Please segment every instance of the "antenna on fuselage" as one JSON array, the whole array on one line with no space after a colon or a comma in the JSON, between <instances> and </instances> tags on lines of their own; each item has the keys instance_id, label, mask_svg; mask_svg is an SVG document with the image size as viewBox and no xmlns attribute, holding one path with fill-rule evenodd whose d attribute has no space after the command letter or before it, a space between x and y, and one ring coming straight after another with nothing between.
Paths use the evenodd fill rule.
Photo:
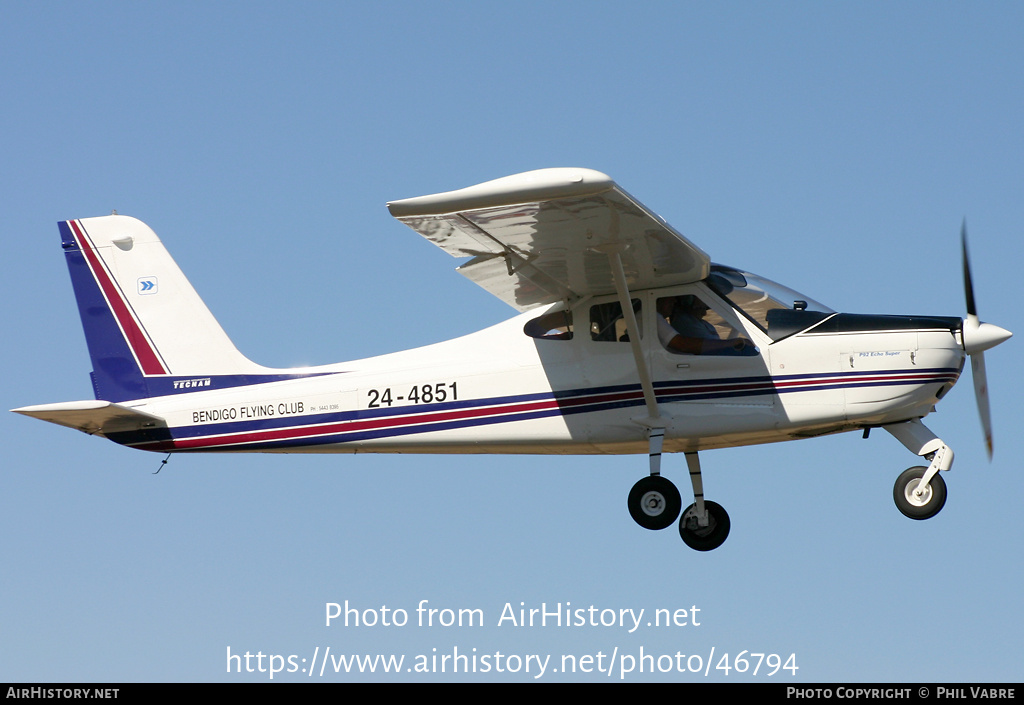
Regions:
<instances>
[{"instance_id":1,"label":"antenna on fuselage","mask_svg":"<svg viewBox=\"0 0 1024 705\"><path fill-rule=\"evenodd\" d=\"M158 470L151 474L159 474L160 472L168 462L172 454L169 451L166 458L164 458Z\"/></svg>"}]
</instances>

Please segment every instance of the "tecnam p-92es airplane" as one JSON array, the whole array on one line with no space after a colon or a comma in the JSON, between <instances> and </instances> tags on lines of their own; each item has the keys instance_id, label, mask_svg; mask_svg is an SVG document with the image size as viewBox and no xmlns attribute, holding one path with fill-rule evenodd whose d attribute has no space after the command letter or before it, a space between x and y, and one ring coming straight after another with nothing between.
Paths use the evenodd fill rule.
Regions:
<instances>
[{"instance_id":1,"label":"tecnam p-92es airplane","mask_svg":"<svg viewBox=\"0 0 1024 705\"><path fill-rule=\"evenodd\" d=\"M912 519L930 518L943 507L947 493L940 471L950 470L954 453L921 422L957 380L970 355L983 427L991 456L991 437L983 352L1010 337L1010 331L978 321L964 241L963 250L968 318L844 314L753 273L711 263L708 255L600 172L567 167L523 173L451 192L391 202L392 215L454 257L471 258L457 270L522 313L504 323L447 342L357 361L299 369L271 369L252 363L236 349L150 228L134 218L116 215L61 222L59 228L91 356L96 399L25 407L13 411L106 438L133 448L162 452L350 452L556 454L649 454L649 471L628 493L628 511L642 528L663 529L677 521L684 543L703 552L720 546L729 533L729 514L703 496L699 451L798 439L846 431L884 429L925 462L901 473L893 491L898 509ZM694 500L684 511L679 490L660 473L662 452L685 453Z\"/></svg>"}]
</instances>

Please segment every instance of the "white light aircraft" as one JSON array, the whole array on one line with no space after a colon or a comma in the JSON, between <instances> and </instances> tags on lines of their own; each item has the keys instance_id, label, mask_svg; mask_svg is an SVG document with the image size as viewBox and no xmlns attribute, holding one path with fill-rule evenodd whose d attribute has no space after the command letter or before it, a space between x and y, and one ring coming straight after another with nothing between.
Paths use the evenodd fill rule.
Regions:
<instances>
[{"instance_id":1,"label":"white light aircraft","mask_svg":"<svg viewBox=\"0 0 1024 705\"><path fill-rule=\"evenodd\" d=\"M168 453L201 451L582 454L649 454L649 472L628 493L628 511L642 528L663 529L679 520L679 535L694 550L713 550L727 538L731 521L722 506L704 499L699 451L790 440L856 430L884 429L925 462L902 473L893 488L898 510L915 520L931 517L942 508L947 493L941 474L954 462L951 449L921 422L957 380L970 355L982 424L991 457L991 435L983 352L1009 338L1011 332L978 320L962 232L967 318L840 314L812 299L749 272L711 263L707 254L599 172L570 168L533 171L450 192L389 203L391 214L449 254L470 259L457 270L522 313L506 322L454 340L364 360L299 369L273 369L254 364L236 349L150 228L134 218L116 215L61 222L59 227L91 358L95 400L22 407L14 411L141 449ZM662 452L685 453L694 500L684 511L678 489L660 473Z\"/></svg>"}]
</instances>

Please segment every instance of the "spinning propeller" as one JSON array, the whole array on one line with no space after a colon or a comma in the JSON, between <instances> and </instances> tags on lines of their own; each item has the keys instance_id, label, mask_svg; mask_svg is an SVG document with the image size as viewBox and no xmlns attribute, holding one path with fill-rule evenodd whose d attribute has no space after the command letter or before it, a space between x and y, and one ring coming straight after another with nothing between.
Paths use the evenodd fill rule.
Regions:
<instances>
[{"instance_id":1,"label":"spinning propeller","mask_svg":"<svg viewBox=\"0 0 1024 705\"><path fill-rule=\"evenodd\" d=\"M993 451L993 442L987 382L983 352L1010 338L1012 333L996 325L980 322L977 313L969 261L967 245L966 222L963 222L961 233L963 268L967 313L962 329L962 335L965 352L970 356L975 393L981 422L985 438L988 456L991 461Z\"/></svg>"}]
</instances>

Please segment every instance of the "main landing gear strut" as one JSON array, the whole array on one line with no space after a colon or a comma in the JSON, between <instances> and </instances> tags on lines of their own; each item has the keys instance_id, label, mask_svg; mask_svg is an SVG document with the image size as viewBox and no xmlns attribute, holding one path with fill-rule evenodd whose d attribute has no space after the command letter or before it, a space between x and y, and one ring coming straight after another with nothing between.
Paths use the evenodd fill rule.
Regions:
<instances>
[{"instance_id":1,"label":"main landing gear strut","mask_svg":"<svg viewBox=\"0 0 1024 705\"><path fill-rule=\"evenodd\" d=\"M720 546L727 538L730 528L730 519L725 510L718 504L704 499L699 459L696 452L685 453L694 495L694 503L682 511L681 496L674 484L660 475L661 450L664 433L663 429L652 429L650 437L650 453L651 471L649 476L638 481L628 494L627 505L631 516L641 527L656 530L667 528L683 513L679 521L679 532L682 539L689 547L699 551L710 551Z\"/></svg>"}]
</instances>

